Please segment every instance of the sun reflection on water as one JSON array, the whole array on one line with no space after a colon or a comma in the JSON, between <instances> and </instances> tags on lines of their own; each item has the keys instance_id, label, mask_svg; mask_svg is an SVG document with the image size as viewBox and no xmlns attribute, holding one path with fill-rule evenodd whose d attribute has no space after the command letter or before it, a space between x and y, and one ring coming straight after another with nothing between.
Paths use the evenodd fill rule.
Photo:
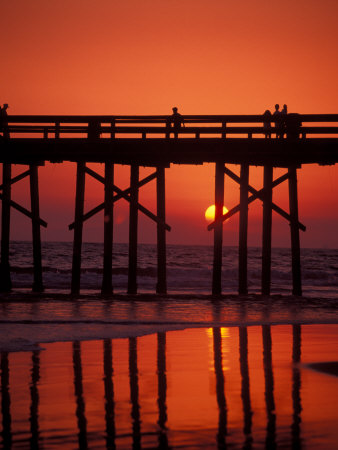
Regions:
<instances>
[{"instance_id":1,"label":"sun reflection on water","mask_svg":"<svg viewBox=\"0 0 338 450\"><path fill-rule=\"evenodd\" d=\"M230 337L230 328L226 327L221 327L220 330L221 340L222 338L221 344L222 366L223 371L228 371L230 368L229 361L230 345L229 341ZM215 370L215 360L214 335L214 331L219 328L207 328L206 333L208 337L209 361L209 371L214 372Z\"/></svg>"}]
</instances>

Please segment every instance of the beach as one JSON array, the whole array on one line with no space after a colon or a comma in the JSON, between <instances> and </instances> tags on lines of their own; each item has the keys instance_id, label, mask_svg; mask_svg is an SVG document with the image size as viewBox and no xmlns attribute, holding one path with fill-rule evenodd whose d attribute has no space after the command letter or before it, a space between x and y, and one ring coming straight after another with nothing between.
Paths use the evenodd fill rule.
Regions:
<instances>
[{"instance_id":1,"label":"beach","mask_svg":"<svg viewBox=\"0 0 338 450\"><path fill-rule=\"evenodd\" d=\"M337 301L281 296L264 297L257 295L242 297L227 295L217 298L205 295L156 296L151 294L135 296L118 295L113 299L106 299L94 294L72 298L66 294L33 294L17 292L2 296L0 304L1 318L0 344L1 354L1 398L2 442L4 447L65 448L224 448L227 444L234 448L316 448L335 449L337 444L335 399L338 393L338 380L336 376L338 333Z\"/></svg>"}]
</instances>

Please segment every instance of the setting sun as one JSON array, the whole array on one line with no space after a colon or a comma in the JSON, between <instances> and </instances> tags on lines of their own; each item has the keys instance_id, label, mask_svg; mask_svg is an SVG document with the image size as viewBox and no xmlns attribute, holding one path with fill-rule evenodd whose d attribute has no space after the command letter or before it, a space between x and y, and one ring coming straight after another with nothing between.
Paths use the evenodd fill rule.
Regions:
<instances>
[{"instance_id":1,"label":"setting sun","mask_svg":"<svg viewBox=\"0 0 338 450\"><path fill-rule=\"evenodd\" d=\"M205 212L205 217L207 221L211 221L214 220L215 216L215 205L212 205L208 207ZM223 215L227 213L228 211L228 210L224 205L223 207Z\"/></svg>"}]
</instances>

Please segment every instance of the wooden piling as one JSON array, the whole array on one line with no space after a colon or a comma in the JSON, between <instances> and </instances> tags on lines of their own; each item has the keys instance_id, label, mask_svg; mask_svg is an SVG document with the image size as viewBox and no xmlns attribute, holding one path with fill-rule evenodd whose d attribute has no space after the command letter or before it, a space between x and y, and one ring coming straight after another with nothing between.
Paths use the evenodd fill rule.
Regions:
<instances>
[{"instance_id":1,"label":"wooden piling","mask_svg":"<svg viewBox=\"0 0 338 450\"><path fill-rule=\"evenodd\" d=\"M1 232L1 258L0 285L0 289L2 292L6 292L10 291L12 286L10 272L9 256L10 236L10 212L11 190L11 164L3 163L3 186L2 209L2 214L1 221L2 225Z\"/></svg>"},{"instance_id":2,"label":"wooden piling","mask_svg":"<svg viewBox=\"0 0 338 450\"><path fill-rule=\"evenodd\" d=\"M165 167L157 167L157 176L156 180L157 188L157 216L161 223L157 222L157 279L156 292L160 294L167 294L166 267L166 232L164 224L165 224Z\"/></svg>"},{"instance_id":3,"label":"wooden piling","mask_svg":"<svg viewBox=\"0 0 338 450\"><path fill-rule=\"evenodd\" d=\"M263 295L270 295L271 279L271 249L272 227L272 196L273 170L273 166L264 166L264 182L263 187L264 191L263 196L263 221L262 244L262 269L261 286Z\"/></svg>"},{"instance_id":4,"label":"wooden piling","mask_svg":"<svg viewBox=\"0 0 338 450\"><path fill-rule=\"evenodd\" d=\"M248 194L249 172L249 165L245 164L241 164L240 183L240 207L239 230L239 281L238 290L239 294L244 295L248 293L247 282L247 246L248 224Z\"/></svg>"},{"instance_id":5,"label":"wooden piling","mask_svg":"<svg viewBox=\"0 0 338 450\"><path fill-rule=\"evenodd\" d=\"M291 240L292 262L293 290L292 289L293 295L302 295L301 272L300 249L300 242L298 222L298 204L297 181L297 171L296 167L291 167L288 169L289 177L289 197L290 215L291 219L290 224Z\"/></svg>"},{"instance_id":6,"label":"wooden piling","mask_svg":"<svg viewBox=\"0 0 338 450\"><path fill-rule=\"evenodd\" d=\"M105 165L104 192L104 245L103 268L103 275L101 291L102 295L111 295L113 291L112 280L112 268L113 246L113 193L114 171L114 164L111 162L106 162Z\"/></svg>"},{"instance_id":7,"label":"wooden piling","mask_svg":"<svg viewBox=\"0 0 338 450\"><path fill-rule=\"evenodd\" d=\"M224 163L220 161L216 162L215 175L215 216L214 239L214 249L213 270L212 293L214 295L220 295L222 290L221 282L222 264L222 247L223 223L221 218L223 214L224 198Z\"/></svg>"},{"instance_id":8,"label":"wooden piling","mask_svg":"<svg viewBox=\"0 0 338 450\"><path fill-rule=\"evenodd\" d=\"M138 235L138 195L139 169L139 165L131 165L130 178L130 204L129 227L129 253L128 276L128 294L137 294L137 257Z\"/></svg>"},{"instance_id":9,"label":"wooden piling","mask_svg":"<svg viewBox=\"0 0 338 450\"><path fill-rule=\"evenodd\" d=\"M41 236L39 218L40 220L39 203L38 174L38 165L30 165L30 191L31 201L32 223L32 232L33 254L33 272L34 274L32 290L34 292L43 292L44 288L43 286L42 273L42 263L41 240Z\"/></svg>"},{"instance_id":10,"label":"wooden piling","mask_svg":"<svg viewBox=\"0 0 338 450\"><path fill-rule=\"evenodd\" d=\"M85 162L78 162L77 165L76 197L75 211L74 232L73 251L72 270L71 293L77 295L80 291L81 267L81 256L82 244L83 224L84 201L85 187Z\"/></svg>"}]
</instances>

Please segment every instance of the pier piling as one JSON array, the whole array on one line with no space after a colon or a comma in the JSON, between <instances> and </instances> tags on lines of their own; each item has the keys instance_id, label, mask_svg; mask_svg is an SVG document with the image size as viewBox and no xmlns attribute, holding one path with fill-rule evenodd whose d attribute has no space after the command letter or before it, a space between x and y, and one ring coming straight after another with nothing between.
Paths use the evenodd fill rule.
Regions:
<instances>
[{"instance_id":1,"label":"pier piling","mask_svg":"<svg viewBox=\"0 0 338 450\"><path fill-rule=\"evenodd\" d=\"M262 243L262 275L261 282L262 284L261 289L263 295L270 295L271 277L271 249L272 227L272 211L273 167L271 166L264 166L263 199L263 220Z\"/></svg>"},{"instance_id":2,"label":"pier piling","mask_svg":"<svg viewBox=\"0 0 338 450\"><path fill-rule=\"evenodd\" d=\"M212 293L214 295L220 295L222 290L221 278L222 270L222 257L223 227L223 223L222 219L224 202L224 163L220 161L216 162L215 175L215 216L214 239L214 249L213 270Z\"/></svg>"},{"instance_id":3,"label":"pier piling","mask_svg":"<svg viewBox=\"0 0 338 450\"><path fill-rule=\"evenodd\" d=\"M292 263L293 291L292 291L294 295L302 296L301 275L300 248L300 242L298 222L298 204L297 181L297 171L296 167L291 167L288 169L289 177L289 197L290 215L291 219L290 223L291 241Z\"/></svg>"},{"instance_id":4,"label":"pier piling","mask_svg":"<svg viewBox=\"0 0 338 450\"><path fill-rule=\"evenodd\" d=\"M113 247L113 195L112 197L114 178L114 164L111 162L106 162L105 165L104 192L104 244L103 267L103 275L101 291L102 295L111 295L113 290L112 281L112 269Z\"/></svg>"},{"instance_id":5,"label":"pier piling","mask_svg":"<svg viewBox=\"0 0 338 450\"><path fill-rule=\"evenodd\" d=\"M38 173L38 165L30 165L30 187L31 203L32 225L33 258L33 270L34 276L32 290L34 292L43 292L44 288L42 278L42 263L41 240L40 220L39 203Z\"/></svg>"},{"instance_id":6,"label":"pier piling","mask_svg":"<svg viewBox=\"0 0 338 450\"><path fill-rule=\"evenodd\" d=\"M6 292L10 291L12 286L10 272L9 254L10 234L10 213L11 191L11 164L3 163L3 182L2 205L2 215L1 220L2 224L1 233L1 262L0 285L0 289L2 292Z\"/></svg>"},{"instance_id":7,"label":"pier piling","mask_svg":"<svg viewBox=\"0 0 338 450\"><path fill-rule=\"evenodd\" d=\"M239 284L238 288L239 294L244 295L248 293L247 282L247 245L248 223L248 194L249 172L249 167L246 163L241 165L240 182L240 207L239 230Z\"/></svg>"},{"instance_id":8,"label":"pier piling","mask_svg":"<svg viewBox=\"0 0 338 450\"><path fill-rule=\"evenodd\" d=\"M139 180L139 165L130 165L130 205L129 228L129 254L128 277L128 294L137 294L137 257L138 235L138 196L139 190L138 186Z\"/></svg>"},{"instance_id":9,"label":"pier piling","mask_svg":"<svg viewBox=\"0 0 338 450\"><path fill-rule=\"evenodd\" d=\"M157 279L156 292L159 294L167 294L166 266L166 240L165 217L165 168L161 166L162 167L157 167L157 175L156 179L157 191L157 216L158 220L157 225Z\"/></svg>"},{"instance_id":10,"label":"pier piling","mask_svg":"<svg viewBox=\"0 0 338 450\"><path fill-rule=\"evenodd\" d=\"M84 203L85 185L85 172L86 164L82 161L77 163L77 170L76 193L75 210L74 233L73 250L72 269L71 294L78 295L80 291L81 267L81 254L82 246L83 224Z\"/></svg>"}]
</instances>

